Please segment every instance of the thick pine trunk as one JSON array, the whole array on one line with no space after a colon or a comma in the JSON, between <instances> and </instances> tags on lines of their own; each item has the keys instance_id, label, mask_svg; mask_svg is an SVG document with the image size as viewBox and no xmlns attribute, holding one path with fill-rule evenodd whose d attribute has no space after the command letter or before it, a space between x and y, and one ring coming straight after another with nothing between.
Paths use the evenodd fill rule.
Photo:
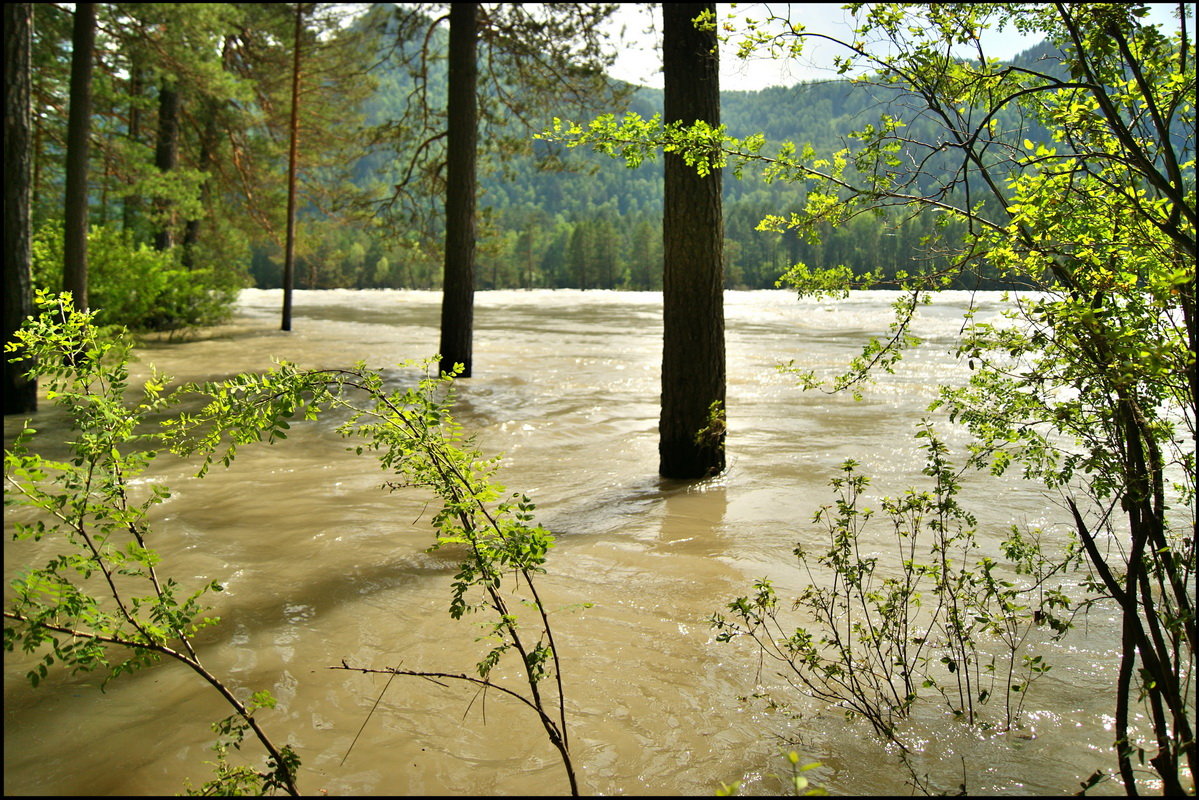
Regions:
<instances>
[{"instance_id":1,"label":"thick pine trunk","mask_svg":"<svg viewBox=\"0 0 1199 800\"><path fill-rule=\"evenodd\" d=\"M96 5L80 3L75 5L75 15L73 33L66 163L64 225L64 264L63 289L71 292L77 309L88 308L88 269L87 264L89 139L92 107L92 69L95 35Z\"/></svg>"},{"instance_id":2,"label":"thick pine trunk","mask_svg":"<svg viewBox=\"0 0 1199 800\"><path fill-rule=\"evenodd\" d=\"M295 265L296 209L296 185L298 160L300 75L301 63L301 45L303 29L303 4L297 2L295 20L292 83L292 100L289 124L289 155L287 183L288 189L287 212L287 224L283 273L283 303L281 329L285 331L291 331Z\"/></svg>"},{"instance_id":3,"label":"thick pine trunk","mask_svg":"<svg viewBox=\"0 0 1199 800\"><path fill-rule=\"evenodd\" d=\"M721 175L718 170L702 178L676 154L665 155L664 260L664 330L660 432L660 474L667 478L696 479L721 472L725 467L723 413L725 397L725 363L723 297ZM715 12L714 4L663 3L663 51L666 121L705 122L717 127L720 118L717 45L715 31L698 31L691 21L706 9ZM709 416L715 403L721 420L714 423Z\"/></svg>"},{"instance_id":4,"label":"thick pine trunk","mask_svg":"<svg viewBox=\"0 0 1199 800\"><path fill-rule=\"evenodd\" d=\"M32 313L30 208L32 160L30 74L32 3L5 3L4 8L4 161L3 238L4 244L3 339L7 344L26 317ZM37 400L36 383L24 376L26 364L10 364L7 355L0 359L3 371L1 388L5 415L29 413L36 410Z\"/></svg>"},{"instance_id":5,"label":"thick pine trunk","mask_svg":"<svg viewBox=\"0 0 1199 800\"><path fill-rule=\"evenodd\" d=\"M167 176L178 167L179 141L179 95L177 90L164 82L159 90L158 127L155 161L157 169ZM156 203L159 218L158 227L155 236L155 249L162 251L172 248L175 244L172 204L168 198L157 198Z\"/></svg>"},{"instance_id":6,"label":"thick pine trunk","mask_svg":"<svg viewBox=\"0 0 1199 800\"><path fill-rule=\"evenodd\" d=\"M216 172L216 157L220 132L218 123L224 104L210 97L203 105L206 117L200 140L198 164L200 170L212 174ZM182 264L189 269L194 269L196 264L196 250L200 241L202 223L212 205L212 178L207 178L201 188L201 198L204 211L199 218L187 220L184 234ZM227 70L232 68L229 62L230 37L226 37L222 60Z\"/></svg>"},{"instance_id":7,"label":"thick pine trunk","mask_svg":"<svg viewBox=\"0 0 1199 800\"><path fill-rule=\"evenodd\" d=\"M478 4L453 3L450 10L449 73L447 161L446 232L441 323L440 370L447 373L457 364L463 364L462 377L470 377L472 368L473 308L476 228L475 215L477 128L477 64L476 60Z\"/></svg>"}]
</instances>

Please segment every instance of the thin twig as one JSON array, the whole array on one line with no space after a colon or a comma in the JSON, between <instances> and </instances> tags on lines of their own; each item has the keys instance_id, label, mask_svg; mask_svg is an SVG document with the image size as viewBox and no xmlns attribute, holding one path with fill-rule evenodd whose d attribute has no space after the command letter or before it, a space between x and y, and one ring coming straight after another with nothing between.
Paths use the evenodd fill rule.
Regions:
<instances>
[{"instance_id":1,"label":"thin twig","mask_svg":"<svg viewBox=\"0 0 1199 800\"><path fill-rule=\"evenodd\" d=\"M378 706L391 683L397 673L393 671L366 717L339 765L344 765L345 762L371 717Z\"/></svg>"}]
</instances>

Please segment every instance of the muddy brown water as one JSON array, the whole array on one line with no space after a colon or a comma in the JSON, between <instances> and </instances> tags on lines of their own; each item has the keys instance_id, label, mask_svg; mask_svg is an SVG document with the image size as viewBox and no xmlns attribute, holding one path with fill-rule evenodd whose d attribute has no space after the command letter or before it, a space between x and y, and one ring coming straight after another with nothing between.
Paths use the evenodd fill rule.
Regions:
<instances>
[{"instance_id":1,"label":"muddy brown water","mask_svg":"<svg viewBox=\"0 0 1199 800\"><path fill-rule=\"evenodd\" d=\"M477 294L474 377L459 384L456 415L487 454L503 453L502 483L535 499L539 520L559 537L540 585L552 606L589 605L553 616L564 669L573 755L584 794L711 794L723 783L742 781L742 794L780 792L786 748L822 765L808 776L833 794L910 794L905 774L863 723L788 690L750 646L717 643L706 620L761 576L792 592L808 579L790 554L797 541L818 541L812 513L834 498L828 483L848 457L873 477L874 494L896 494L920 480L921 453L912 435L939 383L962 380L963 370L949 351L970 295L950 292L922 312L917 329L926 342L861 400L800 390L774 367L782 360L831 372L889 324L892 294L862 293L840 302L798 301L786 291L727 293L729 469L717 478L689 484L656 477L661 294L504 290ZM429 552L428 498L414 492L386 493L375 462L351 455L330 422L297 424L281 446L246 448L232 467L195 480L195 464L161 457L143 479L170 486L174 496L154 512L154 539L167 571L189 584L218 579L227 589L213 598L222 623L201 636L204 663L244 693L267 687L281 702L261 717L267 729L299 750L303 792L340 795L561 794L568 790L561 763L528 710L498 695L406 677L393 680L347 758L346 754L387 680L327 669L345 659L353 664L469 673L483 651L476 620L453 621L446 612L454 564L451 554ZM118 679L100 693L95 675L54 673L35 690L23 676L31 658L5 654L5 794L167 795L207 779L211 723L229 713L215 693L184 669L170 663ZM972 794L1070 792L1093 770L1110 766L1110 698L1116 641L1112 619L1096 613L1075 636L1041 648L1055 667L1030 694L1024 728L1008 735L962 730L931 702L911 723L925 744L918 763L951 790L964 781ZM395 364L436 352L440 295L428 292L298 292L293 333L278 332L279 292L243 292L233 322L186 343L150 342L137 350L137 378L154 366L180 379L214 378L267 367L273 357L326 368L364 360L399 384L416 374ZM993 545L1011 524L1056 526L1066 516L1035 487L979 479L966 482L984 541ZM5 541L5 577L42 552ZM63 433L55 412L44 409L33 420L48 438ZM975 294L985 316L999 312L999 294ZM754 696L772 690L785 709ZM6 419L6 440L19 421Z\"/></svg>"}]
</instances>

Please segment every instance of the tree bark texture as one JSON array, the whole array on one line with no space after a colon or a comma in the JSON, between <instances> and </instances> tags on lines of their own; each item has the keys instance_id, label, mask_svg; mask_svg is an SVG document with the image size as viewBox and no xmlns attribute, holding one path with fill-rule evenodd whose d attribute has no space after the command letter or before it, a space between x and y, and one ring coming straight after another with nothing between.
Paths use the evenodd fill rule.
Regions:
<instances>
[{"instance_id":1,"label":"tree bark texture","mask_svg":"<svg viewBox=\"0 0 1199 800\"><path fill-rule=\"evenodd\" d=\"M3 239L4 243L3 340L8 343L25 318L32 313L31 245L31 221L30 217L32 162L30 75L32 3L4 3L4 122ZM3 370L1 391L3 396L4 415L35 412L37 404L37 383L25 377L25 364L10 364L7 355L0 360Z\"/></svg>"},{"instance_id":2,"label":"tree bark texture","mask_svg":"<svg viewBox=\"0 0 1199 800\"><path fill-rule=\"evenodd\" d=\"M155 157L155 164L158 170L166 176L178 167L179 153L179 108L180 102L178 90L164 81L160 87L158 109L158 127ZM174 215L171 209L172 202L167 198L157 198L156 203L159 219L155 236L155 248L161 251L171 249L175 244L175 239L173 222Z\"/></svg>"},{"instance_id":3,"label":"tree bark texture","mask_svg":"<svg viewBox=\"0 0 1199 800\"><path fill-rule=\"evenodd\" d=\"M476 90L477 74L478 3L453 3L450 9L450 37L449 44L446 227L442 312L441 316L440 371L449 372L456 363L464 365L460 377L470 377L472 368L473 307L475 269L476 205L476 164L478 115Z\"/></svg>"},{"instance_id":4,"label":"tree bark texture","mask_svg":"<svg viewBox=\"0 0 1199 800\"><path fill-rule=\"evenodd\" d=\"M88 308L88 277L87 254L88 212L89 204L88 177L92 104L92 74L96 19L96 4L78 3L75 7L73 32L65 181L64 258L63 290L72 292L75 306L82 310Z\"/></svg>"},{"instance_id":5,"label":"tree bark texture","mask_svg":"<svg viewBox=\"0 0 1199 800\"><path fill-rule=\"evenodd\" d=\"M726 383L723 302L723 231L720 171L701 177L677 155L665 154L663 315L664 323L660 432L660 475L670 478L695 479L719 473L725 466L723 413ZM663 7L664 121L680 121L689 125L701 120L717 127L720 121L717 43L715 31L697 31L692 21L704 10L715 12L715 4L665 3ZM719 419L710 418L715 403Z\"/></svg>"},{"instance_id":6,"label":"tree bark texture","mask_svg":"<svg viewBox=\"0 0 1199 800\"><path fill-rule=\"evenodd\" d=\"M297 3L295 20L292 83L292 100L289 124L289 157L287 183L288 189L286 238L283 271L283 303L281 329L286 332L291 330L293 295L295 276L296 196L296 181L298 161L300 75L301 61L301 45L303 29L303 3Z\"/></svg>"}]
</instances>

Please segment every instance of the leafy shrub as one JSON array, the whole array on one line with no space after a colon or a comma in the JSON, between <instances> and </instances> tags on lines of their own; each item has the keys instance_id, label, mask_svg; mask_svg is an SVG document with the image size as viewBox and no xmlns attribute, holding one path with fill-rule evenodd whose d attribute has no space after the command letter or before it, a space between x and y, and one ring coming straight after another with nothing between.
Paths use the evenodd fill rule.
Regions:
<instances>
[{"instance_id":1,"label":"leafy shrub","mask_svg":"<svg viewBox=\"0 0 1199 800\"><path fill-rule=\"evenodd\" d=\"M124 326L134 331L171 331L188 327L215 324L227 318L241 283L233 275L219 274L213 269L187 269L180 266L173 251L157 251L148 245L135 243L131 233L107 226L93 226L88 233L89 307L95 309L104 323ZM61 290L63 269L63 229L61 221L47 222L35 235L32 248L34 282L37 287L53 292Z\"/></svg>"},{"instance_id":2,"label":"leafy shrub","mask_svg":"<svg viewBox=\"0 0 1199 800\"><path fill-rule=\"evenodd\" d=\"M57 551L45 566L28 565L7 586L2 647L38 655L40 660L27 676L36 687L57 661L74 671L100 670L106 681L168 658L183 664L216 688L234 711L215 725L216 777L188 794L295 793L299 755L290 745L276 746L263 729L256 712L276 706L269 692L255 692L247 703L201 663L193 637L219 619L206 615L205 594L222 590L217 580L189 590L169 574L161 556L152 549L148 512L171 495L165 487L153 486L149 497L139 502L132 484L161 452L204 458L196 477L203 477L216 462L231 464L240 446L285 441L293 417L310 420L335 407L352 413L339 432L360 442L351 449L377 457L382 468L400 478L384 487L419 486L431 490L443 503L433 520L438 533L435 546L466 545L452 588L449 613L455 619L474 612L494 612L485 637L489 648L472 675L350 666L343 658L338 669L460 681L508 695L534 711L566 770L572 796L579 793L568 741L566 699L549 614L534 583L553 544L553 535L533 521L534 504L522 494L510 494L493 479L499 459L484 457L449 414L451 375L426 376L411 388L387 393L381 376L360 363L351 369L301 370L283 361L264 374L246 373L221 381L166 389L173 380L156 372L141 387L141 399L128 398L131 339L114 326L97 327L94 312L76 310L70 295L38 291L35 302L41 313L28 318L7 348L44 387L48 398L69 416L74 432L70 461L51 460L35 451L35 430L28 423L5 453L5 504L40 511L41 517L13 522L14 540L51 542ZM266 771L229 761L250 730L267 751ZM506 654L520 657L526 691L511 688L491 672ZM186 400L207 401L195 414L178 410ZM517 604L536 609L534 620L517 619ZM423 362L427 373L438 361Z\"/></svg>"}]
</instances>

